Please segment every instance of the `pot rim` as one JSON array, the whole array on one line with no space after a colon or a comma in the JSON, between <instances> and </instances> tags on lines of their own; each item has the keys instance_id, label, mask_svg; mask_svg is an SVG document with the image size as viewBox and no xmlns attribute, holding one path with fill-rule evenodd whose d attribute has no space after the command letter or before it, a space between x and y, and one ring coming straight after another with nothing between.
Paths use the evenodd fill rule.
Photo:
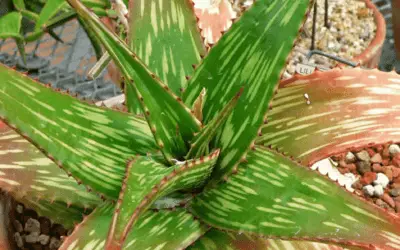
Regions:
<instances>
[{"instance_id":1,"label":"pot rim","mask_svg":"<svg viewBox=\"0 0 400 250\"><path fill-rule=\"evenodd\" d=\"M368 46L367 47L362 53L358 55L353 58L353 61L359 62L362 65L371 61L374 57L379 56L380 56L386 36L386 23L384 18L382 14L374 3L369 0L363 0L368 8L372 10L376 26L376 31L375 36Z\"/></svg>"}]
</instances>

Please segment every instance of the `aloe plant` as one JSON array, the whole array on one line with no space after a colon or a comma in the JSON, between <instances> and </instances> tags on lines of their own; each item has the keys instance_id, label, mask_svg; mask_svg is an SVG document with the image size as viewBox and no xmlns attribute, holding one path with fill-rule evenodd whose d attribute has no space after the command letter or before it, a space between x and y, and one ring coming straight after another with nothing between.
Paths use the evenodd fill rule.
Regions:
<instances>
[{"instance_id":1,"label":"aloe plant","mask_svg":"<svg viewBox=\"0 0 400 250\"><path fill-rule=\"evenodd\" d=\"M181 0L161 1L157 0L135 1L129 7L129 30L126 41L104 26L97 15L78 0L67 0L82 22L91 30L120 70L124 78L127 112L97 106L82 102L64 93L59 93L5 66L0 66L0 117L13 131L2 127L0 138L0 187L41 214L68 225L85 218L63 242L62 249L264 249L269 246L278 249L293 247L311 249L348 247L400 249L400 224L399 217L369 203L307 167L314 162L347 150L399 139L397 112L399 78L396 74L360 69L337 69L326 72L315 71L312 75L295 77L280 83L280 77L313 0L259 0L243 14L209 51L204 48L191 3ZM309 100L303 100L307 92Z\"/></svg>"}]
</instances>

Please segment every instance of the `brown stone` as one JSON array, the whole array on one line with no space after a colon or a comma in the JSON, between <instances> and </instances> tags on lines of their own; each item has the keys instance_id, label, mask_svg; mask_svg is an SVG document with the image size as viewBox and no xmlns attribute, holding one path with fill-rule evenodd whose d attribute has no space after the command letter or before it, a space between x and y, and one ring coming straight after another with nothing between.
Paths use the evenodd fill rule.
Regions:
<instances>
[{"instance_id":1,"label":"brown stone","mask_svg":"<svg viewBox=\"0 0 400 250\"><path fill-rule=\"evenodd\" d=\"M356 189L361 190L363 186L361 182L359 181L357 181L353 183L352 186L355 190Z\"/></svg>"},{"instance_id":2,"label":"brown stone","mask_svg":"<svg viewBox=\"0 0 400 250\"><path fill-rule=\"evenodd\" d=\"M388 209L390 207L387 203L380 199L376 199L375 204L380 207L386 209Z\"/></svg>"},{"instance_id":3,"label":"brown stone","mask_svg":"<svg viewBox=\"0 0 400 250\"><path fill-rule=\"evenodd\" d=\"M392 164L397 167L400 167L400 154L396 154L393 158L392 160Z\"/></svg>"},{"instance_id":4,"label":"brown stone","mask_svg":"<svg viewBox=\"0 0 400 250\"><path fill-rule=\"evenodd\" d=\"M382 161L382 165L386 166L390 164L390 159L383 159Z\"/></svg>"},{"instance_id":5,"label":"brown stone","mask_svg":"<svg viewBox=\"0 0 400 250\"><path fill-rule=\"evenodd\" d=\"M382 156L378 153L374 154L371 158L371 162L374 163L382 163Z\"/></svg>"},{"instance_id":6,"label":"brown stone","mask_svg":"<svg viewBox=\"0 0 400 250\"><path fill-rule=\"evenodd\" d=\"M364 186L370 184L375 180L376 180L376 173L372 172L366 172L363 176L360 181Z\"/></svg>"},{"instance_id":7,"label":"brown stone","mask_svg":"<svg viewBox=\"0 0 400 250\"><path fill-rule=\"evenodd\" d=\"M382 145L379 145L375 147L376 152L381 153L382 153L382 152L384 148Z\"/></svg>"},{"instance_id":8,"label":"brown stone","mask_svg":"<svg viewBox=\"0 0 400 250\"><path fill-rule=\"evenodd\" d=\"M365 174L367 172L371 172L372 168L371 170L371 164L369 162L365 161L358 161L356 164L357 170L361 175Z\"/></svg>"},{"instance_id":9,"label":"brown stone","mask_svg":"<svg viewBox=\"0 0 400 250\"><path fill-rule=\"evenodd\" d=\"M385 145L385 146L382 152L382 158L385 159L389 159L390 157L389 149L389 145Z\"/></svg>"},{"instance_id":10,"label":"brown stone","mask_svg":"<svg viewBox=\"0 0 400 250\"><path fill-rule=\"evenodd\" d=\"M394 188L390 190L390 195L394 197L400 196L400 188Z\"/></svg>"},{"instance_id":11,"label":"brown stone","mask_svg":"<svg viewBox=\"0 0 400 250\"><path fill-rule=\"evenodd\" d=\"M67 234L67 231L62 225L58 224L54 224L51 229L50 234L51 236L55 236L59 238L59 237L64 236Z\"/></svg>"},{"instance_id":12,"label":"brown stone","mask_svg":"<svg viewBox=\"0 0 400 250\"><path fill-rule=\"evenodd\" d=\"M396 199L395 204L395 209L397 213L400 213L400 201L397 201Z\"/></svg>"},{"instance_id":13,"label":"brown stone","mask_svg":"<svg viewBox=\"0 0 400 250\"><path fill-rule=\"evenodd\" d=\"M350 172L355 173L356 173L357 169L356 165L353 163L351 164L347 164L347 167Z\"/></svg>"},{"instance_id":14,"label":"brown stone","mask_svg":"<svg viewBox=\"0 0 400 250\"><path fill-rule=\"evenodd\" d=\"M48 218L44 217L39 217L39 221L41 226L40 225L41 230L41 234L49 235L51 226L51 222Z\"/></svg>"},{"instance_id":15,"label":"brown stone","mask_svg":"<svg viewBox=\"0 0 400 250\"><path fill-rule=\"evenodd\" d=\"M393 179L393 173L391 168L385 167L384 170L384 174L388 177L389 181L392 181Z\"/></svg>"},{"instance_id":16,"label":"brown stone","mask_svg":"<svg viewBox=\"0 0 400 250\"><path fill-rule=\"evenodd\" d=\"M348 165L347 164L344 160L340 160L338 164L339 167L344 168Z\"/></svg>"},{"instance_id":17,"label":"brown stone","mask_svg":"<svg viewBox=\"0 0 400 250\"><path fill-rule=\"evenodd\" d=\"M378 163L376 163L372 165L372 168L373 172L378 173L382 173L384 170L382 166Z\"/></svg>"},{"instance_id":18,"label":"brown stone","mask_svg":"<svg viewBox=\"0 0 400 250\"><path fill-rule=\"evenodd\" d=\"M382 195L381 198L384 201L390 206L394 208L395 206L395 202L392 197L391 197L386 193Z\"/></svg>"}]
</instances>

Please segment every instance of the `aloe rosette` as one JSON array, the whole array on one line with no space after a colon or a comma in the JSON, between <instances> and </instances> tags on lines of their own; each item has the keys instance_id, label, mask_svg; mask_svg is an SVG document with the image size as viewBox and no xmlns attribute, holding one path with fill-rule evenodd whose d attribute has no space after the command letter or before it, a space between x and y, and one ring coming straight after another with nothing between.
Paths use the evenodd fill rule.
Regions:
<instances>
[{"instance_id":1,"label":"aloe rosette","mask_svg":"<svg viewBox=\"0 0 400 250\"><path fill-rule=\"evenodd\" d=\"M360 69L336 69L326 72L316 72L309 76L297 76L282 83L277 92L280 77L313 0L289 1L259 0L243 14L208 52L203 46L200 31L196 25L193 6L184 1L132 1L126 18L131 28L124 39L108 29L84 1L68 0L69 4L117 66L122 75L128 113L82 102L66 94L61 94L5 66L0 66L0 116L12 130L1 127L0 142L0 188L54 221L67 217L69 225L81 221L64 241L61 249L284 249L290 248L321 249L363 248L400 249L400 226L399 217L373 205L305 166L322 159L349 149L398 140L397 94L400 78L396 74ZM303 98L307 92L310 103Z\"/></svg>"}]
</instances>

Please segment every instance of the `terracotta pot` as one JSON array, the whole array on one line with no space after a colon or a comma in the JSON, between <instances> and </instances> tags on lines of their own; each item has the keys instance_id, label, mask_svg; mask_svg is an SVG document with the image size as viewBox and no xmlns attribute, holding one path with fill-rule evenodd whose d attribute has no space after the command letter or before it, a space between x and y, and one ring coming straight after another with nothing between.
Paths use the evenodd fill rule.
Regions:
<instances>
[{"instance_id":1,"label":"terracotta pot","mask_svg":"<svg viewBox=\"0 0 400 250\"><path fill-rule=\"evenodd\" d=\"M398 59L400 59L400 0L392 0L392 20L394 36L395 49L396 53Z\"/></svg>"},{"instance_id":2,"label":"terracotta pot","mask_svg":"<svg viewBox=\"0 0 400 250\"><path fill-rule=\"evenodd\" d=\"M385 20L383 16L380 12L378 8L369 0L363 0L366 4L367 7L373 11L373 13L377 29L376 28L376 33L374 38L366 49L359 55L354 58L353 61L360 62L364 66L369 68L373 68L377 67L379 62L383 47L386 35L386 25ZM395 1L399 2L399 0L392 0Z\"/></svg>"}]
</instances>

